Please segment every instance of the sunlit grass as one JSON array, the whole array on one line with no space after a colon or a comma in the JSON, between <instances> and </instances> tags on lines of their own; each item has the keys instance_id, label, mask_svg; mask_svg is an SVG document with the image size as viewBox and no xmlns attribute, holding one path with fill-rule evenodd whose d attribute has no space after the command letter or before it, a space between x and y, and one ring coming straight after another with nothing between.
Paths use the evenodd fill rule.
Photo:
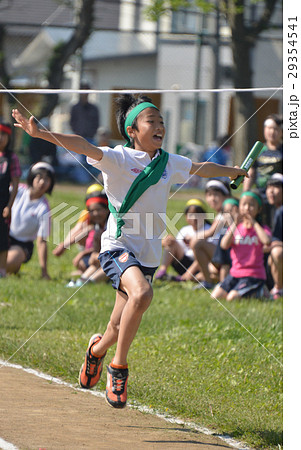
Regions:
<instances>
[{"instance_id":1,"label":"sunlit grass","mask_svg":"<svg viewBox=\"0 0 301 450\"><path fill-rule=\"evenodd\" d=\"M190 283L180 285L166 282L155 282L154 287L154 300L145 315L129 354L130 377L128 391L129 400L169 413L242 440L255 448L275 449L282 444L282 302L263 302L254 299L229 303L212 300L207 292L193 291ZM75 384L90 335L98 331L103 332L109 319L115 297L114 291L108 284L88 285L79 290L65 288L72 269L72 258L76 253L76 246L59 258L49 257L49 272L53 279L49 282L41 280L36 255L22 270L20 275L1 280L0 335L1 358L5 360L17 352L9 361L37 369ZM81 193L56 189L50 204L55 205L63 201L82 208L85 188ZM185 199L169 201L169 213L184 209ZM106 362L110 361L114 353L114 347L108 351ZM105 376L96 389L105 389ZM50 242L48 247L53 248L54 244ZM33 335L30 340L18 350Z\"/></svg>"}]
</instances>

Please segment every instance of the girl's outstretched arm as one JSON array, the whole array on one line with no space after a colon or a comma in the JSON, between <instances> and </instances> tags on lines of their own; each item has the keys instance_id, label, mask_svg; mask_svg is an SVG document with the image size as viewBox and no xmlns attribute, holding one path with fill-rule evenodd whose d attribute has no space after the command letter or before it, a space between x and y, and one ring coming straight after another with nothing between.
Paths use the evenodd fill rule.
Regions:
<instances>
[{"instance_id":1,"label":"girl's outstretched arm","mask_svg":"<svg viewBox=\"0 0 301 450\"><path fill-rule=\"evenodd\" d=\"M72 134L52 133L54 132L39 129L32 116L28 119L24 116L16 109L12 110L12 115L16 122L14 125L15 127L22 128L26 133L35 138L39 138L55 144L75 153L82 154L90 157L95 160L101 160L103 155L102 150L90 143L82 137L77 135Z\"/></svg>"},{"instance_id":2,"label":"girl's outstretched arm","mask_svg":"<svg viewBox=\"0 0 301 450\"><path fill-rule=\"evenodd\" d=\"M202 162L200 163L192 162L192 166L190 172L191 175L195 174L201 177L211 178L214 177L227 177L231 178L231 180L235 179L239 176L244 176L249 177L245 170L238 167L225 166L210 162Z\"/></svg>"}]
</instances>

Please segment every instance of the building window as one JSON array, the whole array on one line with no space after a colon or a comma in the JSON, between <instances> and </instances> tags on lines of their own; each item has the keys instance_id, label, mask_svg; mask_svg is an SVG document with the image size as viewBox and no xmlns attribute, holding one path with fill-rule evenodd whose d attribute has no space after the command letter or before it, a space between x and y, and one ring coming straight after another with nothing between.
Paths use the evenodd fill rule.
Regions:
<instances>
[{"instance_id":1,"label":"building window","mask_svg":"<svg viewBox=\"0 0 301 450\"><path fill-rule=\"evenodd\" d=\"M188 9L180 9L172 13L172 32L193 33L200 33L200 27L202 14L198 8L192 7Z\"/></svg>"},{"instance_id":2,"label":"building window","mask_svg":"<svg viewBox=\"0 0 301 450\"><path fill-rule=\"evenodd\" d=\"M193 99L182 99L180 103L180 115L179 140L180 144L184 144L188 142L193 142L199 145L204 145L206 141L206 101L202 100L197 100L197 104L196 121L195 118L195 103Z\"/></svg>"}]
</instances>

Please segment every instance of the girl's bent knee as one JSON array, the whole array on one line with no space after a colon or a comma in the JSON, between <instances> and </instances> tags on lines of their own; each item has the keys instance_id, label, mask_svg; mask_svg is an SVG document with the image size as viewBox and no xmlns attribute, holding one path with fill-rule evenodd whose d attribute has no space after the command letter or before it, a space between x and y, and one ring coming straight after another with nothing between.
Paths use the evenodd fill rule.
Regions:
<instances>
[{"instance_id":1,"label":"girl's bent knee","mask_svg":"<svg viewBox=\"0 0 301 450\"><path fill-rule=\"evenodd\" d=\"M147 286L139 288L141 289L136 289L135 293L131 296L131 301L136 310L140 310L144 312L149 306L152 300L153 295L153 291L151 286L149 285Z\"/></svg>"}]
</instances>

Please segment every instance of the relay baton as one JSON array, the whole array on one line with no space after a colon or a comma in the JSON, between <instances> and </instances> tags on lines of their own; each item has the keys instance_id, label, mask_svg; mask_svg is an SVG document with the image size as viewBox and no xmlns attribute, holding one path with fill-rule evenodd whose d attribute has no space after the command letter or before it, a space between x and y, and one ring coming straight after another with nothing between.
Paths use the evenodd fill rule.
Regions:
<instances>
[{"instance_id":1,"label":"relay baton","mask_svg":"<svg viewBox=\"0 0 301 450\"><path fill-rule=\"evenodd\" d=\"M248 171L255 161L256 159L259 155L264 145L261 141L257 141L252 148L246 157L240 168L245 170ZM230 187L233 189L237 189L243 180L245 176L240 176L230 182Z\"/></svg>"}]
</instances>

